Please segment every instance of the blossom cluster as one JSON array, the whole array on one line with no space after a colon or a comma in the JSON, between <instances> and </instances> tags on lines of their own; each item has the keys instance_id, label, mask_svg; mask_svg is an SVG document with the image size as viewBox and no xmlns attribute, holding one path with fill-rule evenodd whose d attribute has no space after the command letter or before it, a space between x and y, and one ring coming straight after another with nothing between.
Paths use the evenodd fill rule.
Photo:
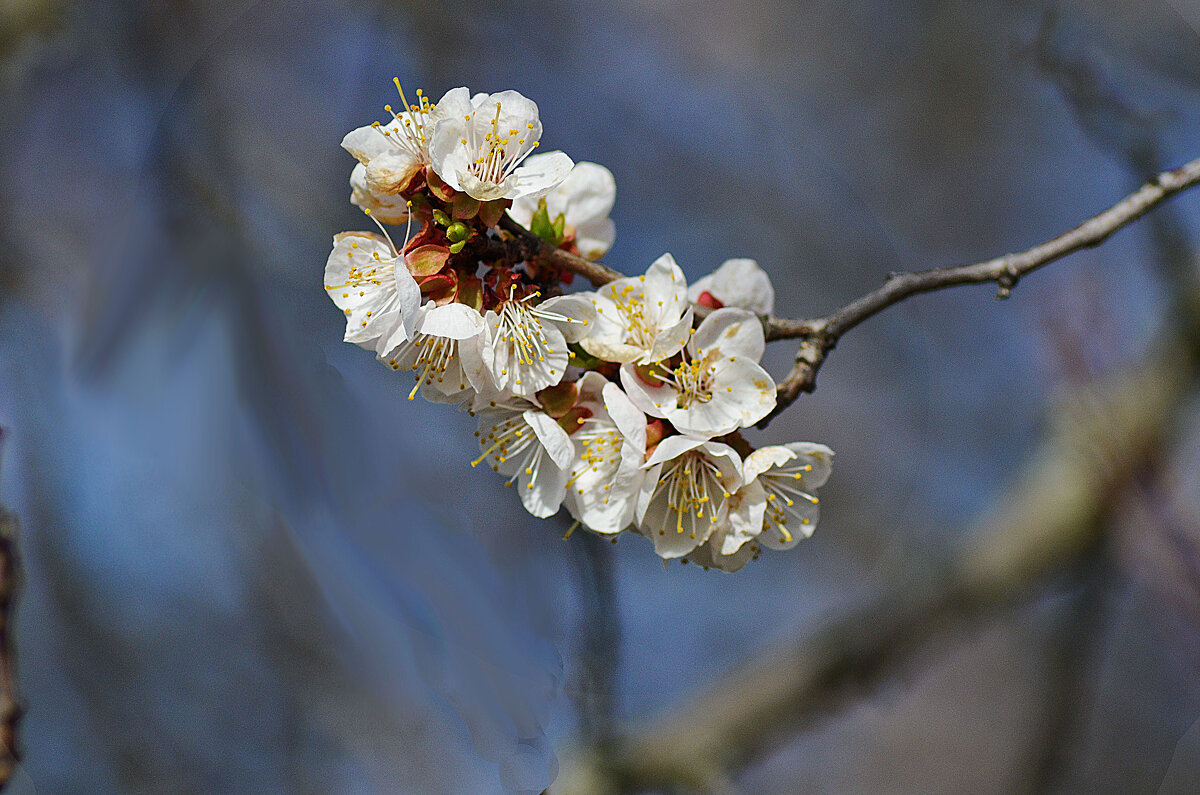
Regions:
<instances>
[{"instance_id":1,"label":"blossom cluster","mask_svg":"<svg viewBox=\"0 0 1200 795\"><path fill-rule=\"evenodd\" d=\"M658 555L735 572L764 548L787 549L812 533L818 518L817 490L829 475L833 453L822 444L798 443L752 448L738 431L762 420L775 408L776 384L760 364L765 342L760 316L772 313L775 294L767 276L752 259L732 259L690 287L671 254L663 254L640 276L618 279L591 291L563 292L575 277L521 244L502 220L505 215L553 247L595 261L614 243L615 180L606 167L539 150L542 128L536 104L515 91L473 95L465 88L451 89L435 104L419 90L411 104L397 81L401 107L384 106L391 119L350 131L341 143L358 161L350 175L351 201L375 221L379 231L346 232L335 236L325 272L325 290L346 318L345 341L371 349L387 367L416 377L408 397L464 406L478 419L479 456L471 465L485 464L514 484L527 511L548 518L564 507L581 527L614 538L627 530L650 538ZM387 229L404 225L402 242Z\"/></svg>"}]
</instances>

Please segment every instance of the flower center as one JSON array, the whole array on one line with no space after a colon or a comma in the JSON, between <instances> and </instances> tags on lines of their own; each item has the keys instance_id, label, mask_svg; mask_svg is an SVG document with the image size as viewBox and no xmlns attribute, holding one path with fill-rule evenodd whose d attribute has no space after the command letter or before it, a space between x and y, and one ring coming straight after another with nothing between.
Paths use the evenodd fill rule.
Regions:
<instances>
[{"instance_id":1,"label":"flower center","mask_svg":"<svg viewBox=\"0 0 1200 795\"><path fill-rule=\"evenodd\" d=\"M801 467L781 468L760 474L758 478L767 494L767 508L763 523L779 531L784 542L790 542L793 538L787 527L789 517L798 519L803 526L811 525L811 520L803 514L794 497L816 506L819 502L818 498L802 490L799 485L804 473L812 470L812 465L805 465Z\"/></svg>"},{"instance_id":2,"label":"flower center","mask_svg":"<svg viewBox=\"0 0 1200 795\"><path fill-rule=\"evenodd\" d=\"M404 343L397 350L397 355L388 360L388 366L395 370L399 370L401 366L400 361L416 349L416 355L410 367L414 372L416 383L408 395L409 400L413 400L422 384L443 383L446 371L457 364L458 341L445 337L423 334L417 334L411 342ZM465 389L467 385L460 381L459 389Z\"/></svg>"},{"instance_id":3,"label":"flower center","mask_svg":"<svg viewBox=\"0 0 1200 795\"><path fill-rule=\"evenodd\" d=\"M475 154L467 172L486 184L500 185L541 142L535 140L526 147L527 137L535 128L534 122L528 122L526 131L515 128L501 129L500 122L502 103L496 102L494 115L490 124L490 129L484 136L482 140L478 140L473 122L477 111L473 110L470 115L463 117L467 124L467 137L459 142Z\"/></svg>"},{"instance_id":4,"label":"flower center","mask_svg":"<svg viewBox=\"0 0 1200 795\"><path fill-rule=\"evenodd\" d=\"M718 467L702 454L696 451L688 451L665 466L655 491L654 499L666 498L669 512L674 513L676 534L688 530L692 539L698 537L698 529L705 524L711 525L715 517L730 496L723 486ZM666 528L660 528L659 535L665 534Z\"/></svg>"},{"instance_id":5,"label":"flower center","mask_svg":"<svg viewBox=\"0 0 1200 795\"><path fill-rule=\"evenodd\" d=\"M542 319L555 320L563 317L554 313L541 312L525 303L538 294L534 293L521 300L508 300L500 308L497 332L500 339L508 344L516 355L517 363L524 366L530 366L537 362L544 362L546 355L554 352L543 330Z\"/></svg>"},{"instance_id":6,"label":"flower center","mask_svg":"<svg viewBox=\"0 0 1200 795\"><path fill-rule=\"evenodd\" d=\"M437 107L428 100L421 89L417 89L417 104L409 104L406 98L398 78L393 79L404 105L401 111L398 115L390 105L385 105L385 110L392 115L397 123L396 135L393 131L383 129L378 121L372 125L386 138L394 144L416 156L420 161L425 163L429 161L425 128L431 114Z\"/></svg>"},{"instance_id":7,"label":"flower center","mask_svg":"<svg viewBox=\"0 0 1200 795\"><path fill-rule=\"evenodd\" d=\"M355 265L356 253L359 248L359 243L351 243L352 250L346 253L351 263L348 269L345 282L341 284L326 284L325 289L329 292L342 291L342 298L349 298L352 291L357 291L360 297L364 297L368 287L382 286L386 280L395 278L395 258L382 259L378 252L372 252L365 265ZM369 323L364 319L360 324L365 328ZM352 309L345 309L345 314L350 317ZM372 311L368 311L364 314L369 319L372 315Z\"/></svg>"},{"instance_id":8,"label":"flower center","mask_svg":"<svg viewBox=\"0 0 1200 795\"><path fill-rule=\"evenodd\" d=\"M480 444L483 451L479 457L471 462L472 468L486 459L491 459L493 471L499 471L500 466L510 461L517 462L512 475L504 485L511 486L521 472L530 477L527 488L532 489L539 473L541 464L547 452L522 415L516 413L492 425L480 439Z\"/></svg>"},{"instance_id":9,"label":"flower center","mask_svg":"<svg viewBox=\"0 0 1200 795\"><path fill-rule=\"evenodd\" d=\"M651 348L657 335L656 323L646 316L646 306L644 294L632 285L626 284L620 290L613 293L612 299L623 318L626 331L625 343L642 348Z\"/></svg>"},{"instance_id":10,"label":"flower center","mask_svg":"<svg viewBox=\"0 0 1200 795\"><path fill-rule=\"evenodd\" d=\"M594 424L594 420L585 420L583 429L577 432L577 437L582 443L579 460L567 484L568 489L573 487L578 479L591 477L603 483L597 496L603 493L602 502L607 505L611 500L606 493L612 489L612 480L621 462L622 435L614 427ZM578 493L583 496L588 489L577 488Z\"/></svg>"},{"instance_id":11,"label":"flower center","mask_svg":"<svg viewBox=\"0 0 1200 795\"><path fill-rule=\"evenodd\" d=\"M711 402L714 371L710 361L712 357L703 355L698 358L688 358L685 352L683 360L673 371L660 364L659 369L655 374L661 381L674 387L678 394L676 400L678 409L687 409L694 403L706 403Z\"/></svg>"}]
</instances>

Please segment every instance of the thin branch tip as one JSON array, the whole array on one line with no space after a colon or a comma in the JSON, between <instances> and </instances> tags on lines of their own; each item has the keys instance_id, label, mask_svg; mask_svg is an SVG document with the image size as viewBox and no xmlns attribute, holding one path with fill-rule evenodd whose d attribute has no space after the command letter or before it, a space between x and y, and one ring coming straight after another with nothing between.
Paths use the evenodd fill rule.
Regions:
<instances>
[{"instance_id":1,"label":"thin branch tip","mask_svg":"<svg viewBox=\"0 0 1200 795\"><path fill-rule=\"evenodd\" d=\"M1060 235L1023 252L960 266L931 268L921 271L889 271L882 285L825 316L811 319L761 316L766 341L797 339L802 341L792 371L777 384L777 404L774 411L756 425L762 429L802 393L814 391L816 375L841 336L865 320L914 295L962 285L996 283L996 300L1008 299L1022 277L1071 253L1098 245L1169 198L1200 183L1200 158L1149 177L1143 186L1104 211ZM507 215L501 217L500 228L514 238L529 256L582 277L599 287L625 276L621 272L550 245Z\"/></svg>"}]
</instances>

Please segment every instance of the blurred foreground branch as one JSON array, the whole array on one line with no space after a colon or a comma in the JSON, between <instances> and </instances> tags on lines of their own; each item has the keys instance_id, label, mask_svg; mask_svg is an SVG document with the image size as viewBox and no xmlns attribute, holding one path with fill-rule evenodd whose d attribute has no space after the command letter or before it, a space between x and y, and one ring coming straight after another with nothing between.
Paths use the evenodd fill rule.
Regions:
<instances>
[{"instance_id":1,"label":"blurred foreground branch","mask_svg":"<svg viewBox=\"0 0 1200 795\"><path fill-rule=\"evenodd\" d=\"M4 788L12 776L19 760L16 741L16 733L22 710L17 699L15 679L15 651L13 647L10 622L15 594L18 586L19 566L16 547L17 529L17 520L0 505L0 747L0 789ZM3 453L4 431L0 427L0 458Z\"/></svg>"},{"instance_id":2,"label":"blurred foreground branch","mask_svg":"<svg viewBox=\"0 0 1200 795\"><path fill-rule=\"evenodd\" d=\"M635 728L610 744L611 752L582 759L580 768L564 771L563 783L597 793L683 785L705 789L725 780L726 773L748 762L773 737L802 730L841 696L854 695L904 658L918 643L955 616L997 606L1032 589L1054 573L1089 554L1099 540L1102 519L1112 501L1157 448L1176 411L1185 403L1198 368L1197 351L1182 339L1172 337L1136 368L1087 387L1063 402L1050 435L992 515L979 522L953 554L927 571L920 571L842 611L835 612L805 635L752 661L686 701L686 706Z\"/></svg>"}]
</instances>

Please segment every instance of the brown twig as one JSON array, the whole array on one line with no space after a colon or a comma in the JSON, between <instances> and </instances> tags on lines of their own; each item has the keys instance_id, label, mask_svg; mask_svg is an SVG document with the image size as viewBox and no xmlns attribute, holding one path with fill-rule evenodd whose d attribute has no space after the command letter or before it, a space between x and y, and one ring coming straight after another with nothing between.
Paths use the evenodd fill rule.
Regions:
<instances>
[{"instance_id":1,"label":"brown twig","mask_svg":"<svg viewBox=\"0 0 1200 795\"><path fill-rule=\"evenodd\" d=\"M998 285L997 298L1006 298L1020 278L1033 271L1077 251L1099 245L1120 229L1136 220L1170 197L1200 183L1200 158L1179 167L1151 177L1146 184L1111 207L1069 231L1023 252L966 265L890 275L883 286L820 318L796 321L769 318L766 322L768 339L800 338L801 344L792 370L779 384L776 410L759 424L761 428L804 392L814 390L817 372L842 335L865 320L912 295L967 284L994 283Z\"/></svg>"},{"instance_id":2,"label":"brown twig","mask_svg":"<svg viewBox=\"0 0 1200 795\"><path fill-rule=\"evenodd\" d=\"M19 760L16 739L18 725L22 712L17 696L15 678L15 651L13 647L10 623L15 594L18 588L19 568L16 545L17 529L17 520L0 506L0 747L0 789L4 788L13 775ZM0 427L0 457L3 452L4 431Z\"/></svg>"},{"instance_id":3,"label":"brown twig","mask_svg":"<svg viewBox=\"0 0 1200 795\"><path fill-rule=\"evenodd\" d=\"M1106 210L1069 231L1025 251L967 265L891 274L881 287L858 298L826 316L810 319L763 317L764 330L768 340L800 339L800 345L792 371L777 384L777 404L773 412L758 425L764 427L803 392L812 392L820 367L843 334L881 311L913 295L961 285L988 283L998 284L997 298L1006 298L1022 276L1077 251L1096 246L1167 199L1200 183L1200 158L1181 166L1152 176L1145 185ZM530 254L563 270L579 274L598 287L624 276L599 262L593 262L552 247L506 216L500 227L524 243Z\"/></svg>"},{"instance_id":4,"label":"brown twig","mask_svg":"<svg viewBox=\"0 0 1200 795\"><path fill-rule=\"evenodd\" d=\"M526 256L534 257L565 271L577 274L589 280L593 285L598 287L624 277L626 275L605 266L603 263L591 261L550 245L505 214L500 220L500 228L524 244Z\"/></svg>"}]
</instances>

